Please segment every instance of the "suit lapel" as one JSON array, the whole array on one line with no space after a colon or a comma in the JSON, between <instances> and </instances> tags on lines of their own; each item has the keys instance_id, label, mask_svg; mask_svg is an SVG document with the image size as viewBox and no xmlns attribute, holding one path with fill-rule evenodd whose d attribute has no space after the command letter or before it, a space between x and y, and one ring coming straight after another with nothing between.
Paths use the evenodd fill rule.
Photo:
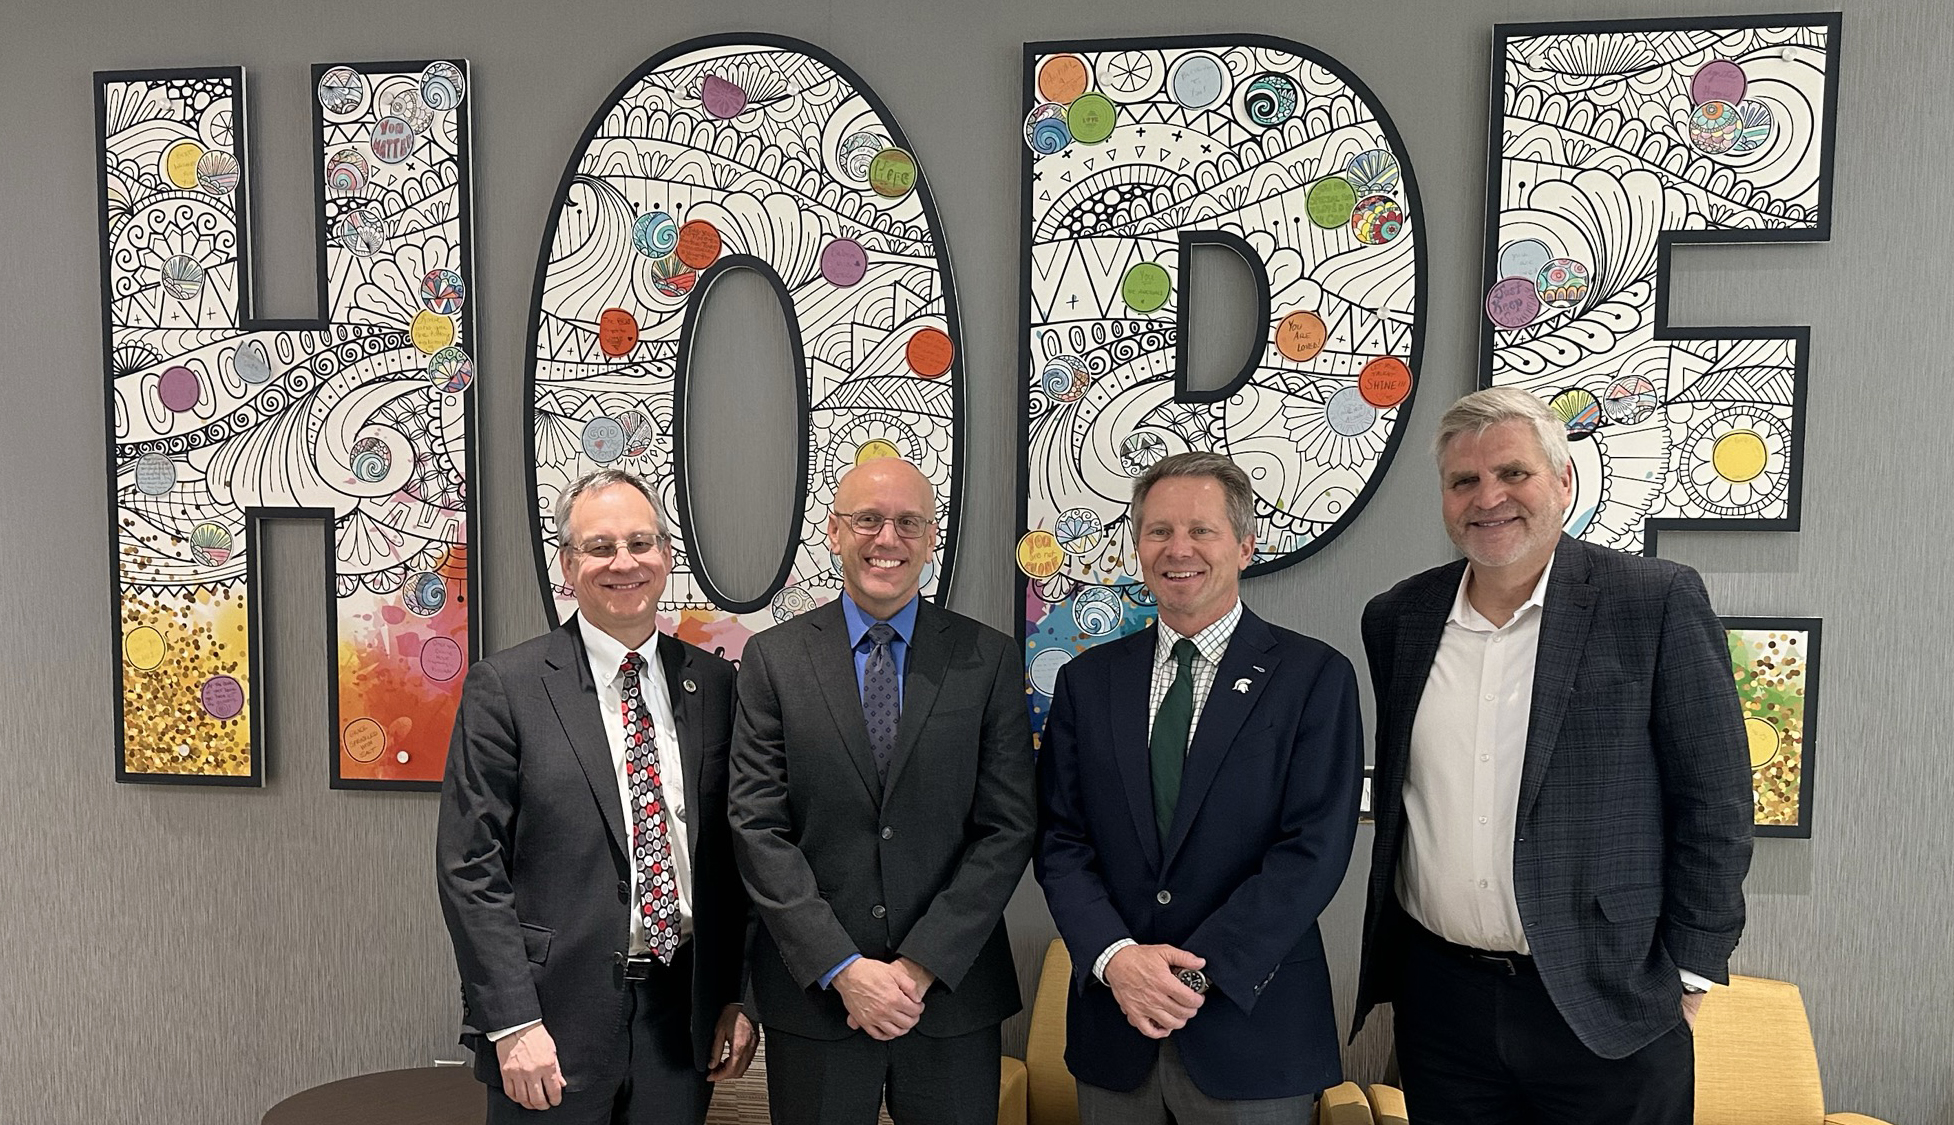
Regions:
<instances>
[{"instance_id":1,"label":"suit lapel","mask_svg":"<svg viewBox=\"0 0 1954 1125\"><path fill-rule=\"evenodd\" d=\"M813 629L807 637L807 663L814 671L843 744L872 800L880 807L882 787L869 745L854 664L841 602L837 599L806 615Z\"/></svg>"},{"instance_id":2,"label":"suit lapel","mask_svg":"<svg viewBox=\"0 0 1954 1125\"><path fill-rule=\"evenodd\" d=\"M952 647L949 631L956 619L926 602L920 602L912 637L908 639L907 668L903 670L901 704L896 740L889 767L885 791L893 791L905 764L919 740L922 729L937 700L946 674Z\"/></svg>"},{"instance_id":3,"label":"suit lapel","mask_svg":"<svg viewBox=\"0 0 1954 1125\"><path fill-rule=\"evenodd\" d=\"M1243 725L1276 671L1278 661L1272 654L1275 639L1268 626L1244 607L1202 708L1187 755L1181 788L1161 870L1171 863L1188 834L1196 814ZM1238 683L1245 684L1245 690L1234 690Z\"/></svg>"},{"instance_id":4,"label":"suit lapel","mask_svg":"<svg viewBox=\"0 0 1954 1125\"><path fill-rule=\"evenodd\" d=\"M1586 646L1597 590L1587 582L1590 564L1586 546L1563 534L1550 577L1541 622L1526 747L1516 822L1524 826L1543 783L1564 716L1575 671Z\"/></svg>"},{"instance_id":5,"label":"suit lapel","mask_svg":"<svg viewBox=\"0 0 1954 1125\"><path fill-rule=\"evenodd\" d=\"M675 722L675 736L681 756L685 802L685 822L688 828L688 841L695 856L698 842L702 833L698 832L695 812L700 806L700 785L702 762L700 700L695 685L689 678L690 654L684 645L672 637L659 634L656 643Z\"/></svg>"},{"instance_id":6,"label":"suit lapel","mask_svg":"<svg viewBox=\"0 0 1954 1125\"><path fill-rule=\"evenodd\" d=\"M1381 816L1386 798L1395 806L1400 800L1408 764L1413 726L1443 635L1446 620L1466 568L1463 560L1442 570L1410 603L1398 618L1394 645L1387 727L1381 744L1388 754L1387 760L1375 763L1378 775L1373 801L1375 814Z\"/></svg>"},{"instance_id":7,"label":"suit lapel","mask_svg":"<svg viewBox=\"0 0 1954 1125\"><path fill-rule=\"evenodd\" d=\"M1156 627L1110 643L1122 646L1116 653L1109 672L1111 682L1104 701L1110 712L1108 727L1112 734L1112 750L1137 834L1147 858L1155 871L1161 870L1161 850L1152 801L1151 769L1148 742L1148 721L1153 657L1158 632ZM1090 724L1080 723L1082 729L1090 729Z\"/></svg>"},{"instance_id":8,"label":"suit lapel","mask_svg":"<svg viewBox=\"0 0 1954 1125\"><path fill-rule=\"evenodd\" d=\"M622 819L622 802L600 702L581 640L579 619L574 616L558 629L544 660L548 668L543 677L544 686L569 743L582 768L614 845L622 855L630 855Z\"/></svg>"}]
</instances>

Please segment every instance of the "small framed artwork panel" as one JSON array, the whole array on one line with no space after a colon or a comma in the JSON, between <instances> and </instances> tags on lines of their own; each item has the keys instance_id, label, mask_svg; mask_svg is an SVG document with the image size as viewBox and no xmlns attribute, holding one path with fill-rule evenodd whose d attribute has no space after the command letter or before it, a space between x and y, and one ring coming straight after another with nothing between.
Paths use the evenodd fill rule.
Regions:
<instances>
[{"instance_id":1,"label":"small framed artwork panel","mask_svg":"<svg viewBox=\"0 0 1954 1125\"><path fill-rule=\"evenodd\" d=\"M1742 704L1753 777L1755 836L1810 838L1821 621L1815 618L1723 617L1736 687Z\"/></svg>"}]
</instances>

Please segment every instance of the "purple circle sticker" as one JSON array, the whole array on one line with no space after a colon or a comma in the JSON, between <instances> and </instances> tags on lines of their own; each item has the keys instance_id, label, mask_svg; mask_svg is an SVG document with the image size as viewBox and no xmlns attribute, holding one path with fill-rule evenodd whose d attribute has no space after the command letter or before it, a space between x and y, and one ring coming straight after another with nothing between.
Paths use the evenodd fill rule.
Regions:
<instances>
[{"instance_id":1,"label":"purple circle sticker","mask_svg":"<svg viewBox=\"0 0 1954 1125\"><path fill-rule=\"evenodd\" d=\"M701 89L701 101L708 113L719 119L730 119L745 111L747 104L747 95L740 87L717 76L709 75L704 78Z\"/></svg>"},{"instance_id":2,"label":"purple circle sticker","mask_svg":"<svg viewBox=\"0 0 1954 1125\"><path fill-rule=\"evenodd\" d=\"M1698 70L1691 82L1691 100L1693 105L1701 105L1706 102L1717 101L1733 104L1742 102L1747 85L1747 76L1740 66L1727 60L1714 60Z\"/></svg>"},{"instance_id":3,"label":"purple circle sticker","mask_svg":"<svg viewBox=\"0 0 1954 1125\"><path fill-rule=\"evenodd\" d=\"M195 372L187 366L178 365L169 368L162 373L158 385L158 394L164 406L175 413L187 412L195 408L201 397L201 381Z\"/></svg>"},{"instance_id":4,"label":"purple circle sticker","mask_svg":"<svg viewBox=\"0 0 1954 1125\"><path fill-rule=\"evenodd\" d=\"M821 271L825 279L837 287L850 287L859 282L865 274L867 265L865 251L859 243L851 239L837 238L828 243L822 252L820 262Z\"/></svg>"},{"instance_id":5,"label":"purple circle sticker","mask_svg":"<svg viewBox=\"0 0 1954 1125\"><path fill-rule=\"evenodd\" d=\"M387 164L399 164L405 162L412 154L416 145L417 138L410 124L401 117L390 115L381 118L374 126L369 143L374 156Z\"/></svg>"},{"instance_id":6,"label":"purple circle sticker","mask_svg":"<svg viewBox=\"0 0 1954 1125\"><path fill-rule=\"evenodd\" d=\"M463 662L461 647L453 640L446 637L436 637L427 641L421 648L420 661L423 672L430 679L442 682L450 681L459 673Z\"/></svg>"},{"instance_id":7,"label":"purple circle sticker","mask_svg":"<svg viewBox=\"0 0 1954 1125\"><path fill-rule=\"evenodd\" d=\"M227 720L236 716L242 711L244 703L244 692L239 682L229 675L216 675L206 681L201 690L201 703L206 712L216 719Z\"/></svg>"},{"instance_id":8,"label":"purple circle sticker","mask_svg":"<svg viewBox=\"0 0 1954 1125\"><path fill-rule=\"evenodd\" d=\"M1539 314L1542 307L1535 280L1524 277L1509 277L1495 283L1488 292L1485 303L1486 315L1500 328L1515 329L1529 325Z\"/></svg>"}]
</instances>

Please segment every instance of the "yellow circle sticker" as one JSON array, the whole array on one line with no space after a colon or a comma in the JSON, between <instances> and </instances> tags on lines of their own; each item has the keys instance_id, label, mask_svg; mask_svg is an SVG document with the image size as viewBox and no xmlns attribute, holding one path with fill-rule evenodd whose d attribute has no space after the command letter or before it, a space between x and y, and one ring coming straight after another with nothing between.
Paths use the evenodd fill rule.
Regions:
<instances>
[{"instance_id":1,"label":"yellow circle sticker","mask_svg":"<svg viewBox=\"0 0 1954 1125\"><path fill-rule=\"evenodd\" d=\"M425 354L432 354L452 344L455 337L455 323L450 317L424 309L414 317L410 331L415 346Z\"/></svg>"},{"instance_id":2,"label":"yellow circle sticker","mask_svg":"<svg viewBox=\"0 0 1954 1125\"><path fill-rule=\"evenodd\" d=\"M1030 577L1041 580L1052 577L1060 570L1064 561L1064 553L1051 531L1036 530L1024 534L1017 547L1016 556L1020 569Z\"/></svg>"}]
</instances>

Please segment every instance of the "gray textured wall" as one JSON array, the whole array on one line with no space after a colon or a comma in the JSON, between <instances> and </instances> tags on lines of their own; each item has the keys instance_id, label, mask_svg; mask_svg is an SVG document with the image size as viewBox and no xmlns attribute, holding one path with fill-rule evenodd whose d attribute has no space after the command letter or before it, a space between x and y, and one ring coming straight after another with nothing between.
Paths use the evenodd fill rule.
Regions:
<instances>
[{"instance_id":1,"label":"gray textured wall","mask_svg":"<svg viewBox=\"0 0 1954 1125\"><path fill-rule=\"evenodd\" d=\"M285 526L270 535L269 784L261 791L116 786L111 780L107 577L90 73L103 68L244 63L253 75L268 314L306 315L312 304L308 64L316 60L465 56L473 61L477 148L484 592L488 645L507 646L541 629L522 495L522 341L538 240L563 163L599 100L639 61L682 37L747 27L798 35L854 65L894 109L928 167L958 271L970 375L965 539L952 604L1004 628L1011 624L1020 42L1080 35L1249 31L1297 37L1337 56L1374 87L1399 124L1423 185L1432 286L1424 385L1404 456L1354 528L1311 561L1248 586L1257 611L1357 652L1360 605L1393 577L1450 558L1421 446L1443 401L1473 385L1490 25L1497 21L1774 10L1738 0L1705 8L1652 0L1592 6L1517 0L1290 4L1277 0L1130 0L1125 6L756 0L687 5L344 0L332 6L210 0L78 0L9 10L0 57L0 199L8 267L0 275L0 429L6 505L0 547L0 817L8 847L0 871L0 1120L246 1125L284 1095L329 1079L453 1054L454 982L428 876L434 803L424 795L329 793L318 530ZM1846 13L1833 243L1679 253L1674 308L1695 323L1811 323L1814 328L1803 533L1664 535L1663 552L1701 568L1723 613L1823 615L1827 620L1814 839L1761 841L1749 886L1752 921L1734 967L1803 984L1832 1105L1912 1123L1954 1123L1954 967L1944 886L1951 849L1944 658L1931 636L1954 597L1924 573L1945 450L1944 261L1952 250L1947 75L1954 31L1941 0L1872 0ZM706 356L725 376L705 408L722 435L786 434L785 413L736 421L736 405L786 386L764 333ZM729 441L705 461L727 469L729 506L753 483L787 482L783 442ZM1361 904L1353 878L1324 921L1346 1008ZM705 531L727 570L776 551L728 520ZM1374 1078L1385 1053L1375 1028L1349 1054L1353 1077ZM1042 945L1043 905L1022 893L1014 909L1024 946Z\"/></svg>"}]
</instances>

